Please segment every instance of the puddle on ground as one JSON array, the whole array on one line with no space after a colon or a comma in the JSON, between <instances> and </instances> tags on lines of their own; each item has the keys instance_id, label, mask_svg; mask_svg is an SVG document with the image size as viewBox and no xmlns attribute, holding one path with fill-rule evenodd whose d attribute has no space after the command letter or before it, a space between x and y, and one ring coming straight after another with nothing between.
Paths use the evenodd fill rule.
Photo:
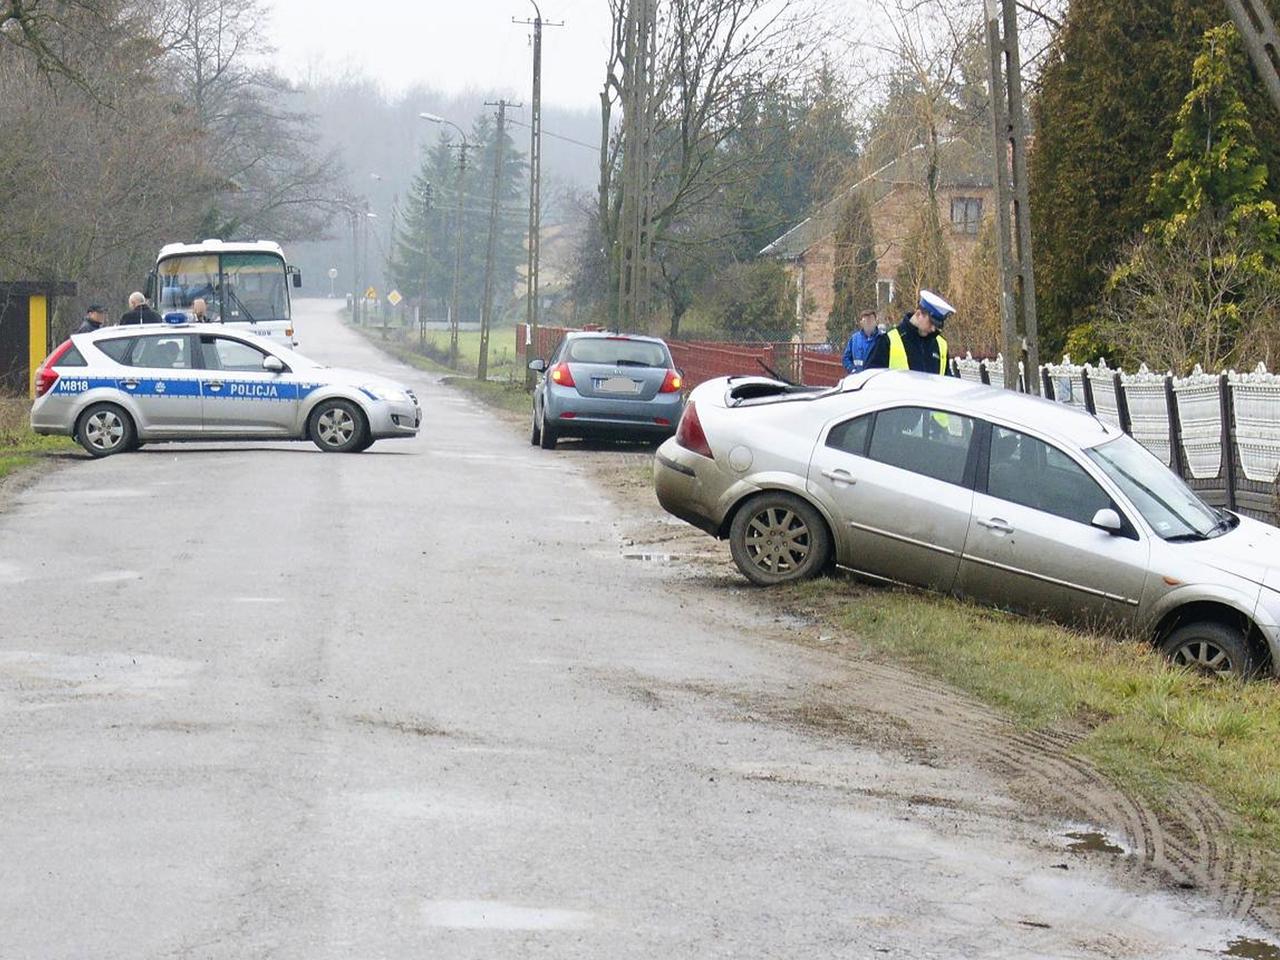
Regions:
<instances>
[{"instance_id":1,"label":"puddle on ground","mask_svg":"<svg viewBox=\"0 0 1280 960\"><path fill-rule=\"evenodd\" d=\"M1064 835L1071 842L1066 846L1070 852L1086 853L1124 854L1125 850L1114 842L1103 833L1094 831L1087 831L1083 832L1069 832Z\"/></svg>"},{"instance_id":2,"label":"puddle on ground","mask_svg":"<svg viewBox=\"0 0 1280 960\"><path fill-rule=\"evenodd\" d=\"M1245 958L1249 960L1280 960L1280 946L1269 942L1250 938L1238 938L1230 943L1223 955L1228 957Z\"/></svg>"},{"instance_id":3,"label":"puddle on ground","mask_svg":"<svg viewBox=\"0 0 1280 960\"><path fill-rule=\"evenodd\" d=\"M649 563L662 564L668 564L673 562L677 559L674 554L658 553L632 552L623 554L623 559L632 560Z\"/></svg>"},{"instance_id":4,"label":"puddle on ground","mask_svg":"<svg viewBox=\"0 0 1280 960\"><path fill-rule=\"evenodd\" d=\"M528 907L493 901L440 900L426 903L423 909L425 921L432 926L456 929L524 931L579 930L590 926L591 915L583 911Z\"/></svg>"}]
</instances>

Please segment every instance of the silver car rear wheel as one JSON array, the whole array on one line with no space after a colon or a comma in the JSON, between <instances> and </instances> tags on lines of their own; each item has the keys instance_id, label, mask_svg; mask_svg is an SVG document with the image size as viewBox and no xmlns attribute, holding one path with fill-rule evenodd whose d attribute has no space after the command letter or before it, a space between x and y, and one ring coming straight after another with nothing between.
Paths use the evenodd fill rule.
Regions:
<instances>
[{"instance_id":1,"label":"silver car rear wheel","mask_svg":"<svg viewBox=\"0 0 1280 960\"><path fill-rule=\"evenodd\" d=\"M822 518L811 505L795 496L779 492L754 496L737 511L730 529L731 554L740 571L755 584L765 586L811 578L818 575L827 566L831 553L830 535Z\"/></svg>"},{"instance_id":2,"label":"silver car rear wheel","mask_svg":"<svg viewBox=\"0 0 1280 960\"><path fill-rule=\"evenodd\" d=\"M357 452L362 450L367 428L362 413L349 401L338 399L322 401L311 415L309 436L321 450L327 452Z\"/></svg>"},{"instance_id":3,"label":"silver car rear wheel","mask_svg":"<svg viewBox=\"0 0 1280 960\"><path fill-rule=\"evenodd\" d=\"M128 414L112 403L94 404L82 414L77 424L76 436L83 448L94 457L102 457L131 449L135 442L136 435L133 423Z\"/></svg>"},{"instance_id":4,"label":"silver car rear wheel","mask_svg":"<svg viewBox=\"0 0 1280 960\"><path fill-rule=\"evenodd\" d=\"M1249 678L1258 669L1244 633L1238 628L1215 622L1200 622L1185 625L1172 632L1160 647L1174 664L1202 674L1221 677L1234 676Z\"/></svg>"}]
</instances>

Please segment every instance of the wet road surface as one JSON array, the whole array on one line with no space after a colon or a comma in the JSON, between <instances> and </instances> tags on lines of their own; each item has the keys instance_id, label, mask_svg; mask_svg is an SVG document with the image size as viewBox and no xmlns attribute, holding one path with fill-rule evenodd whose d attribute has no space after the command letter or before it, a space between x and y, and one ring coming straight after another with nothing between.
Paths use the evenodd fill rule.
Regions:
<instances>
[{"instance_id":1,"label":"wet road surface","mask_svg":"<svg viewBox=\"0 0 1280 960\"><path fill-rule=\"evenodd\" d=\"M800 626L768 616L735 585L689 583L666 565L625 559L617 509L569 454L541 452L461 395L387 358L337 322L325 301L302 302L298 328L305 354L410 382L426 410L419 439L379 443L363 456L324 455L309 444L158 445L102 461L78 461L17 495L0 519L0 958L188 958L803 957L1179 957L1220 954L1237 938L1264 934L1220 915L1209 901L1127 883L1042 830L994 781L966 765L916 761L770 713L767 704L825 684L842 665L779 640Z\"/></svg>"}]
</instances>

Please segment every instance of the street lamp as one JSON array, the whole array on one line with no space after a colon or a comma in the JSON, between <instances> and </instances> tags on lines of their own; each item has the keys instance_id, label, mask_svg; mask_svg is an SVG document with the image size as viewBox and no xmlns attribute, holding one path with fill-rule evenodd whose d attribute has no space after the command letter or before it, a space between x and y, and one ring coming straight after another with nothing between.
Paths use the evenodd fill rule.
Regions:
<instances>
[{"instance_id":1,"label":"street lamp","mask_svg":"<svg viewBox=\"0 0 1280 960\"><path fill-rule=\"evenodd\" d=\"M455 123L441 116L426 112L419 112L419 118L431 123L446 125L456 130L461 139L459 147L459 164L455 193L456 215L456 249L449 321L450 325L450 365L456 369L458 361L459 346L460 279L463 243L463 197L467 151L471 147L464 130Z\"/></svg>"}]
</instances>

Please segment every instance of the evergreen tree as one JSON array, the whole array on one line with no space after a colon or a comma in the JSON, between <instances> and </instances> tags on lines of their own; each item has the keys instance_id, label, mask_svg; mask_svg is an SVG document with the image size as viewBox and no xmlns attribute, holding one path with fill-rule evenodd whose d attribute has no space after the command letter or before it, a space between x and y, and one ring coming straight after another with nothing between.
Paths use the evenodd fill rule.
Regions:
<instances>
[{"instance_id":1,"label":"evergreen tree","mask_svg":"<svg viewBox=\"0 0 1280 960\"><path fill-rule=\"evenodd\" d=\"M1209 369L1230 360L1259 324L1268 329L1275 309L1273 291L1280 287L1280 213L1268 194L1268 175L1239 83L1247 75L1239 35L1232 24L1208 29L1191 71L1191 86L1178 113L1166 167L1153 175L1149 198L1156 215L1109 280L1099 332L1105 347L1123 360L1159 358L1180 371L1198 361ZM1075 339L1084 339L1078 327Z\"/></svg>"},{"instance_id":2,"label":"evergreen tree","mask_svg":"<svg viewBox=\"0 0 1280 960\"><path fill-rule=\"evenodd\" d=\"M1220 0L1072 0L1056 42L1055 55L1042 71L1040 92L1032 104L1036 139L1031 155L1031 201L1042 353L1046 357L1061 349L1072 326L1088 321L1121 249L1150 218L1149 193L1153 173L1164 165L1193 62L1205 31L1225 20ZM1261 161L1274 172L1280 159L1280 120L1250 66L1237 64L1246 106L1256 122ZM1273 176L1268 194L1273 199L1277 182ZM1274 13L1280 4L1267 0Z\"/></svg>"},{"instance_id":3,"label":"evergreen tree","mask_svg":"<svg viewBox=\"0 0 1280 960\"><path fill-rule=\"evenodd\" d=\"M867 309L875 309L877 300L877 262L873 224L869 205L862 191L855 190L844 207L834 237L834 254L833 277L834 299L827 325L828 343L841 344L856 327L859 315Z\"/></svg>"}]
</instances>

